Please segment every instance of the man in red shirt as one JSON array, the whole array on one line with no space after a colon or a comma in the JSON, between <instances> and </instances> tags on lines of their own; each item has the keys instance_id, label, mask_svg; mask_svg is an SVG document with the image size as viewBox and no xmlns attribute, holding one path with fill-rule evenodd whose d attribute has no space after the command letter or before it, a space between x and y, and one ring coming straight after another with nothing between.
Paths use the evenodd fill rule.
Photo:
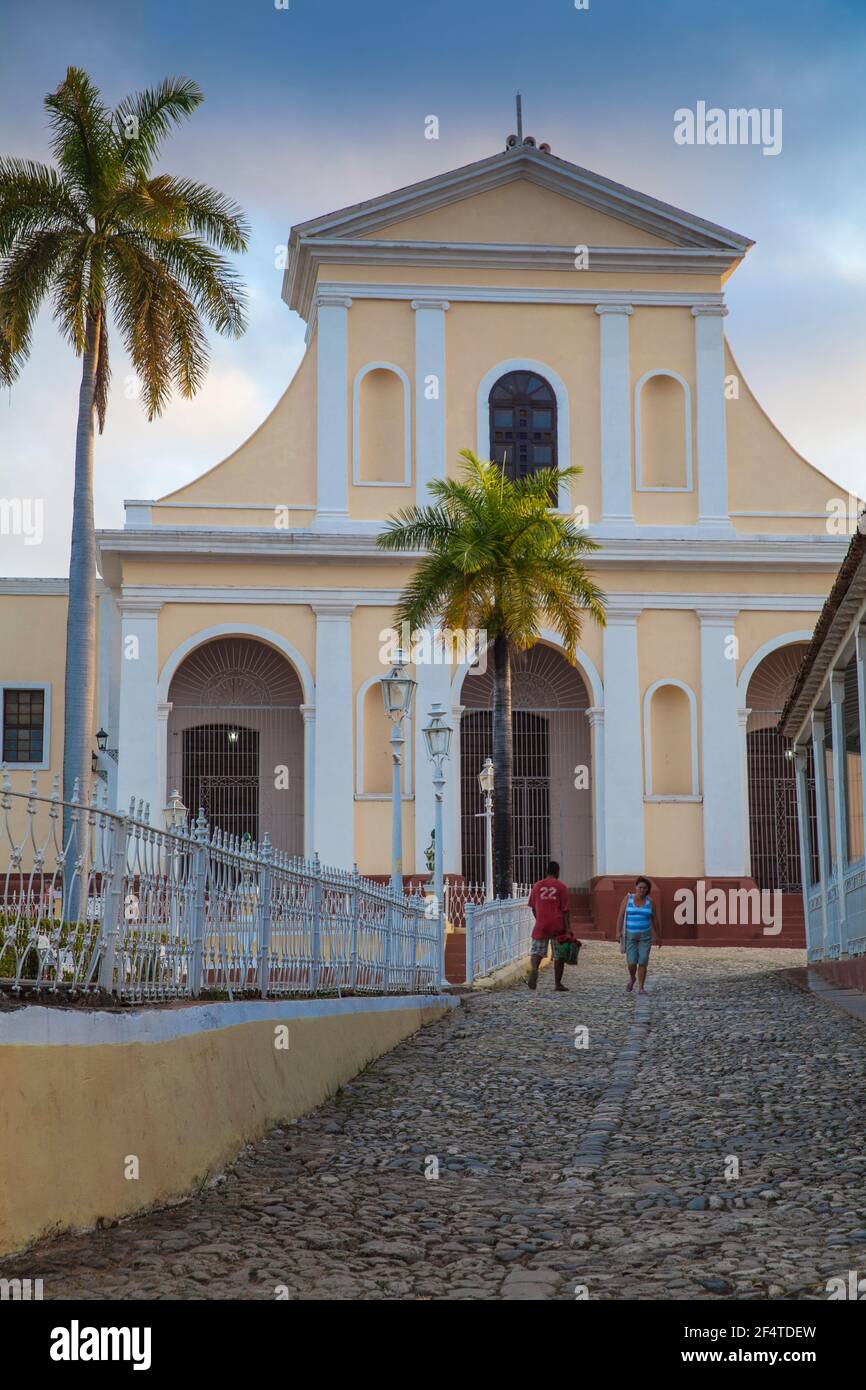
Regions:
<instances>
[{"instance_id":1,"label":"man in red shirt","mask_svg":"<svg viewBox=\"0 0 866 1390\"><path fill-rule=\"evenodd\" d=\"M547 954L549 942L554 942L554 970L555 992L568 992L562 982L565 961L557 957L556 944L576 939L569 934L569 898L567 886L559 879L559 864L552 860L547 866L546 876L534 884L530 892L529 903L535 922L533 929L530 962L530 973L526 982L531 990L536 989L539 967Z\"/></svg>"}]
</instances>

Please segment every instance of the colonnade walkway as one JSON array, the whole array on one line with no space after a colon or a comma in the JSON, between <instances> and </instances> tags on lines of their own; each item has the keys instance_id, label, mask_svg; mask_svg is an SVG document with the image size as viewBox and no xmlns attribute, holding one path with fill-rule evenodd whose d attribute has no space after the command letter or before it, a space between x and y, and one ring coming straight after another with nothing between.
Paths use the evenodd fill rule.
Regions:
<instances>
[{"instance_id":1,"label":"colonnade walkway","mask_svg":"<svg viewBox=\"0 0 866 1390\"><path fill-rule=\"evenodd\" d=\"M866 1030L862 1023L791 983L786 971L803 963L802 953L775 949L670 949L653 953L648 996L626 995L624 963L615 945L591 942L566 978L570 993L555 995L546 970L535 995L522 986L467 999L463 1007L382 1057L323 1107L247 1149L233 1168L191 1200L105 1230L57 1239L0 1264L0 1276L43 1277L46 1298L293 1299L565 1299L744 1298L826 1297L827 1279L866 1267Z\"/></svg>"}]
</instances>

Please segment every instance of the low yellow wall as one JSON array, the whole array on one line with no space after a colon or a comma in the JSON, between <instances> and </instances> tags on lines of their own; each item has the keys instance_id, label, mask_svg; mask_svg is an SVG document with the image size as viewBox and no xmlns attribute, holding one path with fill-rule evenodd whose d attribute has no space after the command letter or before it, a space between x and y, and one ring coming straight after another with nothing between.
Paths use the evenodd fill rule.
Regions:
<instances>
[{"instance_id":1,"label":"low yellow wall","mask_svg":"<svg viewBox=\"0 0 866 1390\"><path fill-rule=\"evenodd\" d=\"M9 1253L52 1231L91 1227L98 1219L124 1216L183 1195L231 1161L244 1145L276 1125L314 1108L374 1059L454 1005L450 998L415 998L408 1000L350 1000L275 1002L181 1008L118 1016L31 1008L4 1015L0 1035L0 1075L3 1079L0 1119L0 1253ZM94 1018L100 1019L93 1042L72 1042ZM243 1022L224 1024L225 1010L242 1010ZM288 1049L275 1046L278 1029L288 1028ZM132 1156L138 1160L139 1178L126 1178ZM52 1016L42 1025L32 1017L34 1012ZM137 1034L158 1040L126 1041Z\"/></svg>"}]
</instances>

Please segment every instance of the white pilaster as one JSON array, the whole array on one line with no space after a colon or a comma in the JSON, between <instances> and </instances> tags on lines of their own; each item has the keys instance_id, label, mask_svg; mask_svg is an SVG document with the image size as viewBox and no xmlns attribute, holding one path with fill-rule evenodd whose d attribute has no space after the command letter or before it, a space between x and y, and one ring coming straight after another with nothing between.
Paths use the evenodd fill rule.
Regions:
<instances>
[{"instance_id":1,"label":"white pilaster","mask_svg":"<svg viewBox=\"0 0 866 1390\"><path fill-rule=\"evenodd\" d=\"M445 478L446 419L445 414L445 313L449 307L448 300L424 299L410 301L415 316L415 463L416 501L420 506L429 503L428 485L432 480Z\"/></svg>"},{"instance_id":2,"label":"white pilaster","mask_svg":"<svg viewBox=\"0 0 866 1390\"><path fill-rule=\"evenodd\" d=\"M634 528L632 505L631 460L631 397L629 351L629 318L633 312L632 305L601 303L594 306L600 320L600 422L602 485L602 513L601 524L610 535L618 528L630 535Z\"/></svg>"},{"instance_id":3,"label":"white pilaster","mask_svg":"<svg viewBox=\"0 0 866 1390\"><path fill-rule=\"evenodd\" d=\"M426 855L435 821L435 800L433 784L434 767L428 756L423 730L428 723L431 704L438 700L449 711L451 689L451 667L444 663L416 663L414 672L417 682L413 715L414 737L414 788L415 822L414 873L423 875L427 870ZM454 826L454 805L459 789L460 766L455 756L455 741L453 737L449 759L444 762L445 786L443 805L443 873L459 872L459 864L455 859Z\"/></svg>"},{"instance_id":4,"label":"white pilaster","mask_svg":"<svg viewBox=\"0 0 866 1390\"><path fill-rule=\"evenodd\" d=\"M723 317L728 313L723 305L701 305L692 307L695 328L696 423L699 508L698 526L727 537L734 533L729 514L727 467L725 400L724 390L725 368Z\"/></svg>"},{"instance_id":5,"label":"white pilaster","mask_svg":"<svg viewBox=\"0 0 866 1390\"><path fill-rule=\"evenodd\" d=\"M604 819L603 838L606 873L620 874L644 871L644 818L640 690L638 669L637 620L640 609L610 613L604 633L604 676L606 737L604 741Z\"/></svg>"},{"instance_id":6,"label":"white pilaster","mask_svg":"<svg viewBox=\"0 0 866 1390\"><path fill-rule=\"evenodd\" d=\"M167 787L168 723L169 716L173 707L172 702L160 701L157 704L157 764L159 799L156 807L161 811L167 803L168 793L176 789ZM199 808L187 808L191 824L197 814ZM157 822L162 825L162 814ZM178 789L182 795L182 787Z\"/></svg>"},{"instance_id":7,"label":"white pilaster","mask_svg":"<svg viewBox=\"0 0 866 1390\"><path fill-rule=\"evenodd\" d=\"M147 600L121 600L121 638L118 742L117 806L121 812L128 811L131 800L149 804L152 824L162 825L163 793L166 766L159 761L158 706L158 616L161 605Z\"/></svg>"},{"instance_id":8,"label":"white pilaster","mask_svg":"<svg viewBox=\"0 0 866 1390\"><path fill-rule=\"evenodd\" d=\"M604 729L605 711L603 707L590 707L586 711L592 733L593 742L592 749L593 819L595 831L595 874L600 875L606 872L604 799L605 746Z\"/></svg>"},{"instance_id":9,"label":"white pilaster","mask_svg":"<svg viewBox=\"0 0 866 1390\"><path fill-rule=\"evenodd\" d=\"M738 710L735 647L733 641L736 613L699 611L701 658L701 718L704 872L708 876L739 877L745 875L746 867L744 848L746 829L744 825L743 766Z\"/></svg>"},{"instance_id":10,"label":"white pilaster","mask_svg":"<svg viewBox=\"0 0 866 1390\"><path fill-rule=\"evenodd\" d=\"M312 704L302 704L300 708L303 720L304 756L304 847L303 851L305 859L312 859L314 851L315 766L316 705Z\"/></svg>"},{"instance_id":11,"label":"white pilaster","mask_svg":"<svg viewBox=\"0 0 866 1390\"><path fill-rule=\"evenodd\" d=\"M743 852L744 874L748 877L752 874L749 805L748 760L748 720L752 710L743 706L737 709L738 739L740 753L739 760L740 764L743 840Z\"/></svg>"},{"instance_id":12,"label":"white pilaster","mask_svg":"<svg viewBox=\"0 0 866 1390\"><path fill-rule=\"evenodd\" d=\"M319 294L317 301L317 502L316 527L324 529L348 525L348 312L353 300L342 296Z\"/></svg>"},{"instance_id":13,"label":"white pilaster","mask_svg":"<svg viewBox=\"0 0 866 1390\"><path fill-rule=\"evenodd\" d=\"M353 696L351 634L351 618L355 604L314 604L312 608L316 615L316 703L314 772L313 847L323 864L352 869L354 863L354 787Z\"/></svg>"}]
</instances>

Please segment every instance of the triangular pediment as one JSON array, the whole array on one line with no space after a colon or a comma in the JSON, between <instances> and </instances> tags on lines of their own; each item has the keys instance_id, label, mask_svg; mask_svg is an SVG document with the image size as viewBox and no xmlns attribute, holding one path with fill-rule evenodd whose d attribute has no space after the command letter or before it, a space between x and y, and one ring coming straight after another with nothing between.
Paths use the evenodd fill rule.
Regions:
<instances>
[{"instance_id":1,"label":"triangular pediment","mask_svg":"<svg viewBox=\"0 0 866 1390\"><path fill-rule=\"evenodd\" d=\"M541 252L579 245L693 258L727 271L752 245L751 239L535 148L526 145L302 223L292 228L283 297L306 317L315 277L311 269L323 260L340 260L348 250L357 259L375 258L381 263L389 254L399 264L401 246L414 258L422 245L431 257L440 246L445 256L451 247L488 247L501 258L505 247Z\"/></svg>"}]
</instances>

